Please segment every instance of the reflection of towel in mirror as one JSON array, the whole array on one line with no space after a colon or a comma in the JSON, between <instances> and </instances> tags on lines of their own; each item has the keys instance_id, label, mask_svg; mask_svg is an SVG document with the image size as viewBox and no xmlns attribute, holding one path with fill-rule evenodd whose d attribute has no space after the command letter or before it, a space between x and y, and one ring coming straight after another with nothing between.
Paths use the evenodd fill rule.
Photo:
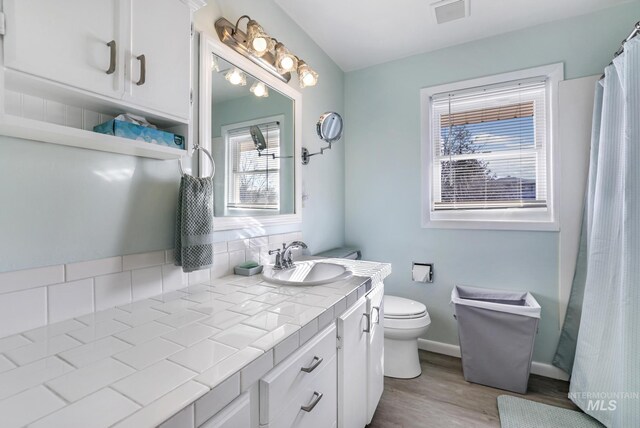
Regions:
<instances>
[{"instance_id":1,"label":"reflection of towel in mirror","mask_svg":"<svg viewBox=\"0 0 640 428\"><path fill-rule=\"evenodd\" d=\"M181 179L177 214L176 231L175 264L182 267L185 273L212 267L213 261L213 181L212 177L198 178L184 174Z\"/></svg>"}]
</instances>

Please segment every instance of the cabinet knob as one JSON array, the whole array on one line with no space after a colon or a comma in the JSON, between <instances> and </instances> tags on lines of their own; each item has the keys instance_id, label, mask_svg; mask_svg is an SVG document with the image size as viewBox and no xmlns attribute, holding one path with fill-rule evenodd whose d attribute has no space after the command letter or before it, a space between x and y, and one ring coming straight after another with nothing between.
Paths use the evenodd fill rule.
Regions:
<instances>
[{"instance_id":1,"label":"cabinet knob","mask_svg":"<svg viewBox=\"0 0 640 428\"><path fill-rule=\"evenodd\" d=\"M116 61L117 49L116 42L117 41L113 40L109 42L108 41L107 45L110 49L110 61L108 71L107 69L106 74L112 74L115 72L116 68Z\"/></svg>"},{"instance_id":2,"label":"cabinet knob","mask_svg":"<svg viewBox=\"0 0 640 428\"><path fill-rule=\"evenodd\" d=\"M306 412L311 412L321 399L322 399L323 395L322 393L314 392L312 401L307 405L305 406L301 406L301 410L305 411Z\"/></svg>"}]
</instances>

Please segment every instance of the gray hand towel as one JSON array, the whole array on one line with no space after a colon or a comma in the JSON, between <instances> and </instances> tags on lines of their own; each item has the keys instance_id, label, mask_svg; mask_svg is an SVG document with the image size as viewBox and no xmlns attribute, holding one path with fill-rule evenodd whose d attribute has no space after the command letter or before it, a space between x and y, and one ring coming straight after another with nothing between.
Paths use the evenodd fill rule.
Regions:
<instances>
[{"instance_id":1,"label":"gray hand towel","mask_svg":"<svg viewBox=\"0 0 640 428\"><path fill-rule=\"evenodd\" d=\"M175 264L182 267L185 273L212 267L213 261L213 181L212 177L199 178L184 174L181 179L177 215L175 258Z\"/></svg>"}]
</instances>

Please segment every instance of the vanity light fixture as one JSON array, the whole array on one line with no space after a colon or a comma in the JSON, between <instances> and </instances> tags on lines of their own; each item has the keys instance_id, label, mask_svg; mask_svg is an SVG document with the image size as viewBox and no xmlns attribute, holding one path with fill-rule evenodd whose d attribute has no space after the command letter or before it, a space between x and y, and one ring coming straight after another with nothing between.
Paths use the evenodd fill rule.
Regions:
<instances>
[{"instance_id":1,"label":"vanity light fixture","mask_svg":"<svg viewBox=\"0 0 640 428\"><path fill-rule=\"evenodd\" d=\"M269 92L267 87L263 82L257 81L250 87L250 92L251 92L257 97L263 97L265 98L269 96Z\"/></svg>"},{"instance_id":2,"label":"vanity light fixture","mask_svg":"<svg viewBox=\"0 0 640 428\"><path fill-rule=\"evenodd\" d=\"M284 44L269 36L258 22L252 19L247 15L243 15L233 24L225 18L220 18L214 23L219 39L225 44L263 68L287 84L291 80L291 72L297 72L299 79L300 87L303 88L316 85L318 80L318 74L314 71L303 61L288 50ZM248 19L246 32L239 30L239 24L244 19Z\"/></svg>"},{"instance_id":3,"label":"vanity light fixture","mask_svg":"<svg viewBox=\"0 0 640 428\"><path fill-rule=\"evenodd\" d=\"M245 86L246 84L246 76L244 72L239 69L234 67L234 68L229 70L225 75L225 79L231 83L231 84L236 85Z\"/></svg>"}]
</instances>

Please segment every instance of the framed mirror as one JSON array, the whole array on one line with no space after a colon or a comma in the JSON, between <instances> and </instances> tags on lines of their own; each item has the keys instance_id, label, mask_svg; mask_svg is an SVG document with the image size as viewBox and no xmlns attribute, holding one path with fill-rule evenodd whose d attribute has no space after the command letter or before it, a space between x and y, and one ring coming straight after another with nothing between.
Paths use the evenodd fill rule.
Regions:
<instances>
[{"instance_id":1,"label":"framed mirror","mask_svg":"<svg viewBox=\"0 0 640 428\"><path fill-rule=\"evenodd\" d=\"M300 143L301 95L297 90L276 78L251 61L238 54L218 40L200 33L200 81L199 104L200 144L211 151L216 164L214 180L214 230L226 230L301 222L301 180L300 159L301 147ZM200 162L200 176L210 173L208 162Z\"/></svg>"}]
</instances>

